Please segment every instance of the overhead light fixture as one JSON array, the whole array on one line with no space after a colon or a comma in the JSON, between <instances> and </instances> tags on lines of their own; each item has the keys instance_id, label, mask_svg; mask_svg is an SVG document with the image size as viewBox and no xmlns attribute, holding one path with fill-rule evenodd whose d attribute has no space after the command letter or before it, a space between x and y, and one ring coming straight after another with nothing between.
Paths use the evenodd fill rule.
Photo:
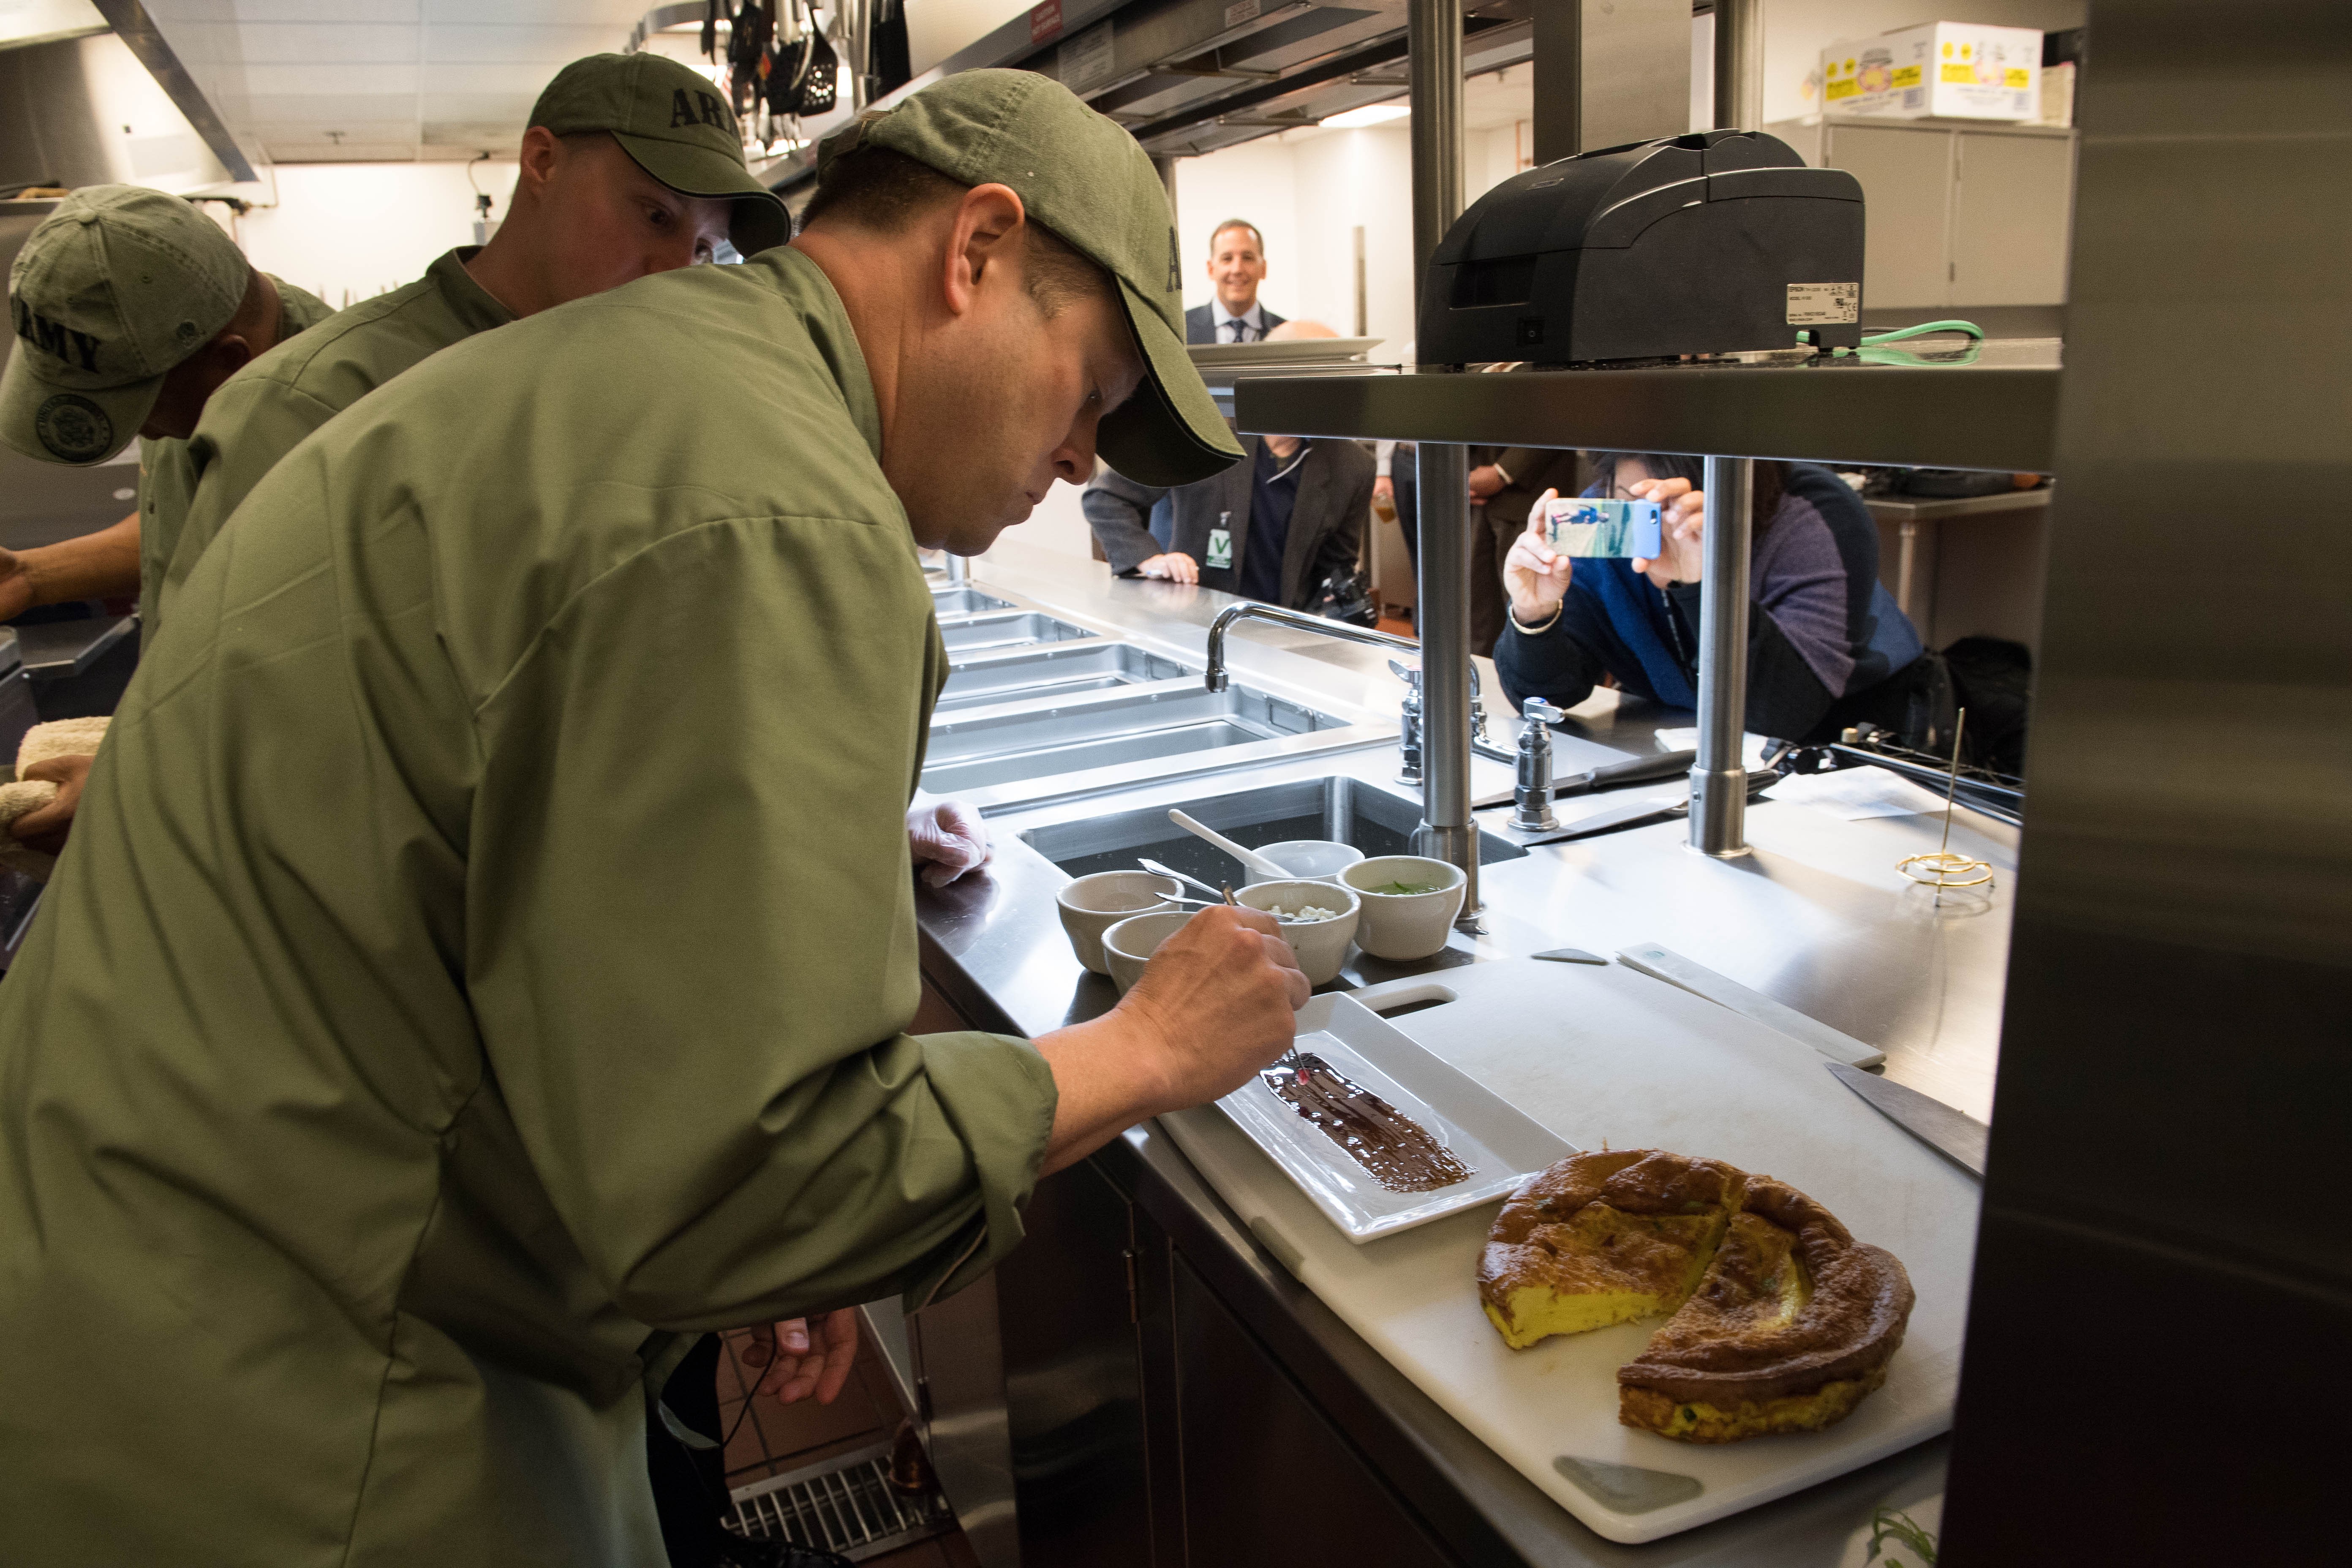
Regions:
<instances>
[{"instance_id":1,"label":"overhead light fixture","mask_svg":"<svg viewBox=\"0 0 2352 1568\"><path fill-rule=\"evenodd\" d=\"M1407 118L1411 112L1408 103L1384 102L1360 107L1324 118L1318 122L1322 127L1348 129L1369 127Z\"/></svg>"}]
</instances>

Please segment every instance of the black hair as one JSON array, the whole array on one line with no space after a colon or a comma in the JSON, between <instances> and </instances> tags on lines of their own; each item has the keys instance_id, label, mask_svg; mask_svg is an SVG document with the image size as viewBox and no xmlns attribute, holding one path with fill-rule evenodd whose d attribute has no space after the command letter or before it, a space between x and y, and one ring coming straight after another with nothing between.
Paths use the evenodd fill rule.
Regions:
<instances>
[{"instance_id":1,"label":"black hair","mask_svg":"<svg viewBox=\"0 0 2352 1568\"><path fill-rule=\"evenodd\" d=\"M1640 462L1653 479L1684 479L1696 490L1704 488L1704 458L1691 455L1634 452L1596 451L1589 455L1604 487L1613 487L1616 465L1622 459ZM1751 510L1751 539L1760 539L1770 526L1786 493L1786 464L1778 460L1758 459L1753 464L1753 492Z\"/></svg>"}]
</instances>

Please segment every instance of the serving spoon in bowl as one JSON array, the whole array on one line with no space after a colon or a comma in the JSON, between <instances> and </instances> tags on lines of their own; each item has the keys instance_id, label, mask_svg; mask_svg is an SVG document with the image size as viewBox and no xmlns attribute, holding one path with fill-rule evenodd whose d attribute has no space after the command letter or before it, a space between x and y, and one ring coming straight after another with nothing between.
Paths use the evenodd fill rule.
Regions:
<instances>
[{"instance_id":1,"label":"serving spoon in bowl","mask_svg":"<svg viewBox=\"0 0 2352 1568\"><path fill-rule=\"evenodd\" d=\"M1139 858L1139 867L1149 872L1178 880L1200 889L1206 897L1205 900L1195 901L1220 902L1224 900L1218 888L1150 858Z\"/></svg>"}]
</instances>

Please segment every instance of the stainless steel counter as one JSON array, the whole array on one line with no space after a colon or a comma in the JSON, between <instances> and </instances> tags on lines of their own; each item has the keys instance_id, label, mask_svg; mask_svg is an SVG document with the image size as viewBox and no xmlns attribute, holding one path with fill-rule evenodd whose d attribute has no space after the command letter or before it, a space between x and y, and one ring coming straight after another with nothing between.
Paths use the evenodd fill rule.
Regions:
<instances>
[{"instance_id":1,"label":"stainless steel counter","mask_svg":"<svg viewBox=\"0 0 2352 1568\"><path fill-rule=\"evenodd\" d=\"M1898 858L1937 847L1940 824L1919 816L1849 822L1767 796L1748 813L1749 857L1717 861L1689 850L1680 821L1544 847L1485 868L1486 934L1461 935L1436 958L1402 966L1359 957L1338 984L1353 985L1571 944L1603 954L1654 941L1887 1052L1886 1074L1982 1119L1990 1106L2016 862L2016 830L1961 808L1954 819L1952 847L1992 863L1999 879L1989 897L1947 894L1942 906L1895 872ZM1209 1247L1250 1305L1237 1308L1304 1385L1331 1384L1325 1408L1352 1408L1445 1498L1415 1500L1423 1510L1471 1508L1497 1539L1528 1562L1833 1562L1868 1515L1864 1494L1930 1510L1940 1490L1941 1444L1930 1444L1842 1482L1646 1548L1601 1542L1495 1458L1361 1343L1247 1235L1165 1138L1147 1123L1111 1153L1182 1210L1190 1246ZM1021 836L1095 816L1312 778L1346 777L1417 803L1418 791L1396 784L1392 741L1360 749L1007 811L990 817L996 858L985 875L920 895L924 970L930 985L975 1025L1032 1035L1098 1014L1116 1001L1109 984L1079 967L1059 927L1053 894L1066 878ZM989 592L1201 667L1207 623L1232 599L1211 590L1110 578L1104 565L1006 543L973 564L972 580ZM1235 679L1367 723L1392 720L1404 691L1381 651L1249 624L1228 643ZM1557 746L1562 773L1651 751L1657 729L1689 725L1692 716L1602 693L1574 710ZM1483 671L1495 739L1507 750L1517 731L1490 667ZM1476 761L1474 794L1508 787L1509 770ZM1503 807L1479 814L1490 834L1508 814Z\"/></svg>"}]
</instances>

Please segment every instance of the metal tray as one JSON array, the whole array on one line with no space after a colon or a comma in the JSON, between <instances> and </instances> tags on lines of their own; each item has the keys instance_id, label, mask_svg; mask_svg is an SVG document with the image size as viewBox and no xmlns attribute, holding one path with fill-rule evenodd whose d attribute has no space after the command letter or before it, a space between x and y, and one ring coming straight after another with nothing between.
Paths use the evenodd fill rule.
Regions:
<instances>
[{"instance_id":1,"label":"metal tray","mask_svg":"<svg viewBox=\"0 0 2352 1568\"><path fill-rule=\"evenodd\" d=\"M1531 1175L1578 1150L1344 994L1314 997L1297 1015L1297 1050L1314 1053L1425 1128L1472 1169L1470 1178L1428 1194L1390 1192L1318 1128L1306 1121L1257 1078L1217 1101L1219 1108L1291 1179L1339 1230L1359 1245L1504 1196Z\"/></svg>"}]
</instances>

